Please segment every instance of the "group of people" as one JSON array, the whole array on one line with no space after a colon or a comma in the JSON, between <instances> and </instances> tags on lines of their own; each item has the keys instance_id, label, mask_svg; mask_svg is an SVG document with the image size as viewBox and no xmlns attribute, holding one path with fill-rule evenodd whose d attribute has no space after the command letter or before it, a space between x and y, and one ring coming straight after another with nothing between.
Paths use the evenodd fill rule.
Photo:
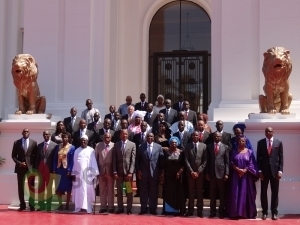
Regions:
<instances>
[{"instance_id":1,"label":"group of people","mask_svg":"<svg viewBox=\"0 0 300 225\"><path fill-rule=\"evenodd\" d=\"M258 142L256 158L250 141L244 134L245 124L236 124L233 129L235 136L223 131L223 121L217 121L215 133L207 124L208 117L204 114L197 113L189 108L189 101L184 101L184 97L181 93L172 108L171 100L159 95L155 106L145 101L146 97L143 92L140 96L141 101L133 105L131 96L126 96L126 103L121 105L118 109L112 104L109 108L109 112L101 123L101 116L98 110L92 107L93 103L90 98L86 102L87 109L83 111L79 119L76 108L70 110L71 116L57 123L56 130L51 136L48 130L43 132L44 142L37 144L35 140L29 139L29 129L22 130L22 138L14 142L12 156L16 164L15 170L18 180L18 190L20 202L20 212L26 208L24 198L24 181L27 176L30 189L34 196L38 193L38 204L35 205L36 198L30 197L29 202L30 210L51 210L52 194L52 185L55 181L56 194L61 202L61 195L66 194L66 203L64 207L60 204L58 210L68 210L71 194L75 207L75 213L84 210L91 214L95 197L95 187L99 192L101 205L99 213L125 213L123 201L124 191L127 198L126 214L132 214L133 190L133 183L135 179L137 188L135 197L140 197L141 210L140 215L149 213L155 216L159 197L163 199L163 215L193 216L194 210L194 199L197 199L197 216L203 218L203 196L208 191L210 199L210 219L217 216L216 199L220 200L218 211L219 218L256 218L257 214L255 201L256 197L256 181L261 180L261 202L263 213L262 219L266 219L268 214L267 188L270 182L272 192L271 207L272 219L277 221L277 215L279 182L283 171L283 149L282 142L273 137L274 130L270 127L265 129L265 137ZM117 190L117 211L114 207L115 186ZM38 189L33 185L36 175L38 179Z\"/></svg>"}]
</instances>

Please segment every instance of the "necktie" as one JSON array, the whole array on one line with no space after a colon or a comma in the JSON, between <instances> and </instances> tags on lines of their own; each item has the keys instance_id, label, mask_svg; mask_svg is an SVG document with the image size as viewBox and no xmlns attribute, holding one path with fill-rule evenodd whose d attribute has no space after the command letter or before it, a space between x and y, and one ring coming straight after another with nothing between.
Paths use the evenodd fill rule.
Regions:
<instances>
[{"instance_id":1,"label":"necktie","mask_svg":"<svg viewBox=\"0 0 300 225\"><path fill-rule=\"evenodd\" d=\"M217 144L215 144L214 152L216 156L217 154L219 149L219 145Z\"/></svg>"},{"instance_id":2,"label":"necktie","mask_svg":"<svg viewBox=\"0 0 300 225\"><path fill-rule=\"evenodd\" d=\"M270 156L272 149L271 139L269 139L268 148L268 155Z\"/></svg>"},{"instance_id":3,"label":"necktie","mask_svg":"<svg viewBox=\"0 0 300 225\"><path fill-rule=\"evenodd\" d=\"M204 133L200 132L199 137L199 141L202 142L203 140L203 134Z\"/></svg>"},{"instance_id":4,"label":"necktie","mask_svg":"<svg viewBox=\"0 0 300 225\"><path fill-rule=\"evenodd\" d=\"M121 152L122 150L122 155L124 155L125 147L125 142L122 141L122 145Z\"/></svg>"},{"instance_id":5,"label":"necktie","mask_svg":"<svg viewBox=\"0 0 300 225\"><path fill-rule=\"evenodd\" d=\"M188 111L185 111L185 118L187 121L188 115Z\"/></svg>"},{"instance_id":6,"label":"necktie","mask_svg":"<svg viewBox=\"0 0 300 225\"><path fill-rule=\"evenodd\" d=\"M148 121L150 119L151 115L152 114L148 113Z\"/></svg>"},{"instance_id":7,"label":"necktie","mask_svg":"<svg viewBox=\"0 0 300 225\"><path fill-rule=\"evenodd\" d=\"M166 111L166 120L168 118L169 110L168 108Z\"/></svg>"},{"instance_id":8,"label":"necktie","mask_svg":"<svg viewBox=\"0 0 300 225\"><path fill-rule=\"evenodd\" d=\"M109 145L107 144L105 148L105 157L108 153Z\"/></svg>"},{"instance_id":9,"label":"necktie","mask_svg":"<svg viewBox=\"0 0 300 225\"><path fill-rule=\"evenodd\" d=\"M43 151L44 151L44 155L46 155L48 146L48 143L46 142L44 142L44 146Z\"/></svg>"},{"instance_id":10,"label":"necktie","mask_svg":"<svg viewBox=\"0 0 300 225\"><path fill-rule=\"evenodd\" d=\"M23 148L26 154L27 150L27 139L24 139L23 144Z\"/></svg>"},{"instance_id":11,"label":"necktie","mask_svg":"<svg viewBox=\"0 0 300 225\"><path fill-rule=\"evenodd\" d=\"M144 133L142 131L141 136L142 134L141 139L143 143L144 141Z\"/></svg>"},{"instance_id":12,"label":"necktie","mask_svg":"<svg viewBox=\"0 0 300 225\"><path fill-rule=\"evenodd\" d=\"M151 146L152 145L148 144L148 150L147 148L149 158L151 158Z\"/></svg>"},{"instance_id":13,"label":"necktie","mask_svg":"<svg viewBox=\"0 0 300 225\"><path fill-rule=\"evenodd\" d=\"M144 107L144 103L142 101L141 106Z\"/></svg>"},{"instance_id":14,"label":"necktie","mask_svg":"<svg viewBox=\"0 0 300 225\"><path fill-rule=\"evenodd\" d=\"M197 154L197 144L194 144L194 152L196 156Z\"/></svg>"},{"instance_id":15,"label":"necktie","mask_svg":"<svg viewBox=\"0 0 300 225\"><path fill-rule=\"evenodd\" d=\"M179 107L181 111L182 109L182 102L179 102Z\"/></svg>"},{"instance_id":16,"label":"necktie","mask_svg":"<svg viewBox=\"0 0 300 225\"><path fill-rule=\"evenodd\" d=\"M75 121L74 117L72 117L71 121L72 129L74 127L74 123Z\"/></svg>"}]
</instances>

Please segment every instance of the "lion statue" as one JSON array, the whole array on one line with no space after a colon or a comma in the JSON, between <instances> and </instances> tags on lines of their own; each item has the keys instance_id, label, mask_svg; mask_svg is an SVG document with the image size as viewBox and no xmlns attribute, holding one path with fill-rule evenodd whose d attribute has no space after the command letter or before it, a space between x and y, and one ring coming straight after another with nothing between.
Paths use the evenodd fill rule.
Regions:
<instances>
[{"instance_id":1,"label":"lion statue","mask_svg":"<svg viewBox=\"0 0 300 225\"><path fill-rule=\"evenodd\" d=\"M289 76L292 70L292 63L289 55L290 51L282 47L273 47L264 52L264 60L262 69L265 79L265 83L263 89L266 95L259 95L259 102L261 113L265 113L274 114L278 113L285 114L290 114L289 108L292 100L292 96L289 92Z\"/></svg>"},{"instance_id":2,"label":"lion statue","mask_svg":"<svg viewBox=\"0 0 300 225\"><path fill-rule=\"evenodd\" d=\"M11 72L12 74L14 85L16 86L19 106L19 109L15 113L16 115L25 114L25 113L29 115L37 113L37 114L41 114L45 113L46 105L46 98L40 95L39 87L37 82L38 72L38 68L34 58L28 54L19 54L13 59Z\"/></svg>"}]
</instances>

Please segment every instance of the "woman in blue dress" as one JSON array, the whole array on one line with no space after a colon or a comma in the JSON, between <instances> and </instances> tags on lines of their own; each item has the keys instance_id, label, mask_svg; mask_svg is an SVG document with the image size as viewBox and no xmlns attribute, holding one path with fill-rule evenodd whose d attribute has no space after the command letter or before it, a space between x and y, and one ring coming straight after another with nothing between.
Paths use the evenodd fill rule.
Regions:
<instances>
[{"instance_id":1,"label":"woman in blue dress","mask_svg":"<svg viewBox=\"0 0 300 225\"><path fill-rule=\"evenodd\" d=\"M71 134L69 133L64 133L60 136L62 137L62 142L54 153L53 170L53 172L60 176L55 180L59 182L57 182L56 185L56 194L58 195L59 203L59 210L63 209L62 205L62 201L61 198L63 193L67 192L66 203L64 210L68 210L69 209L69 205L72 188L72 179L71 175L73 166L73 160L75 149L73 145L68 142L71 138Z\"/></svg>"}]
</instances>

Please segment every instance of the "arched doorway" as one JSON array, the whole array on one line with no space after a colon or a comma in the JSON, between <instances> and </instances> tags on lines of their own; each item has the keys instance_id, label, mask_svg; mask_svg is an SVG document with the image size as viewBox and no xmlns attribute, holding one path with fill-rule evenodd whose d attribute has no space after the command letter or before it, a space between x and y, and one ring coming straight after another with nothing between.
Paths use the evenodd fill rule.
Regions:
<instances>
[{"instance_id":1,"label":"arched doorway","mask_svg":"<svg viewBox=\"0 0 300 225\"><path fill-rule=\"evenodd\" d=\"M211 42L211 22L209 17L203 8L193 2L187 1L175 1L167 4L160 8L153 17L149 29L149 102L155 102L157 94L162 94L167 98L171 99L173 103L177 101L177 97L179 93L185 94L185 99L189 101L192 109L199 112L206 112L210 101L210 64Z\"/></svg>"}]
</instances>

